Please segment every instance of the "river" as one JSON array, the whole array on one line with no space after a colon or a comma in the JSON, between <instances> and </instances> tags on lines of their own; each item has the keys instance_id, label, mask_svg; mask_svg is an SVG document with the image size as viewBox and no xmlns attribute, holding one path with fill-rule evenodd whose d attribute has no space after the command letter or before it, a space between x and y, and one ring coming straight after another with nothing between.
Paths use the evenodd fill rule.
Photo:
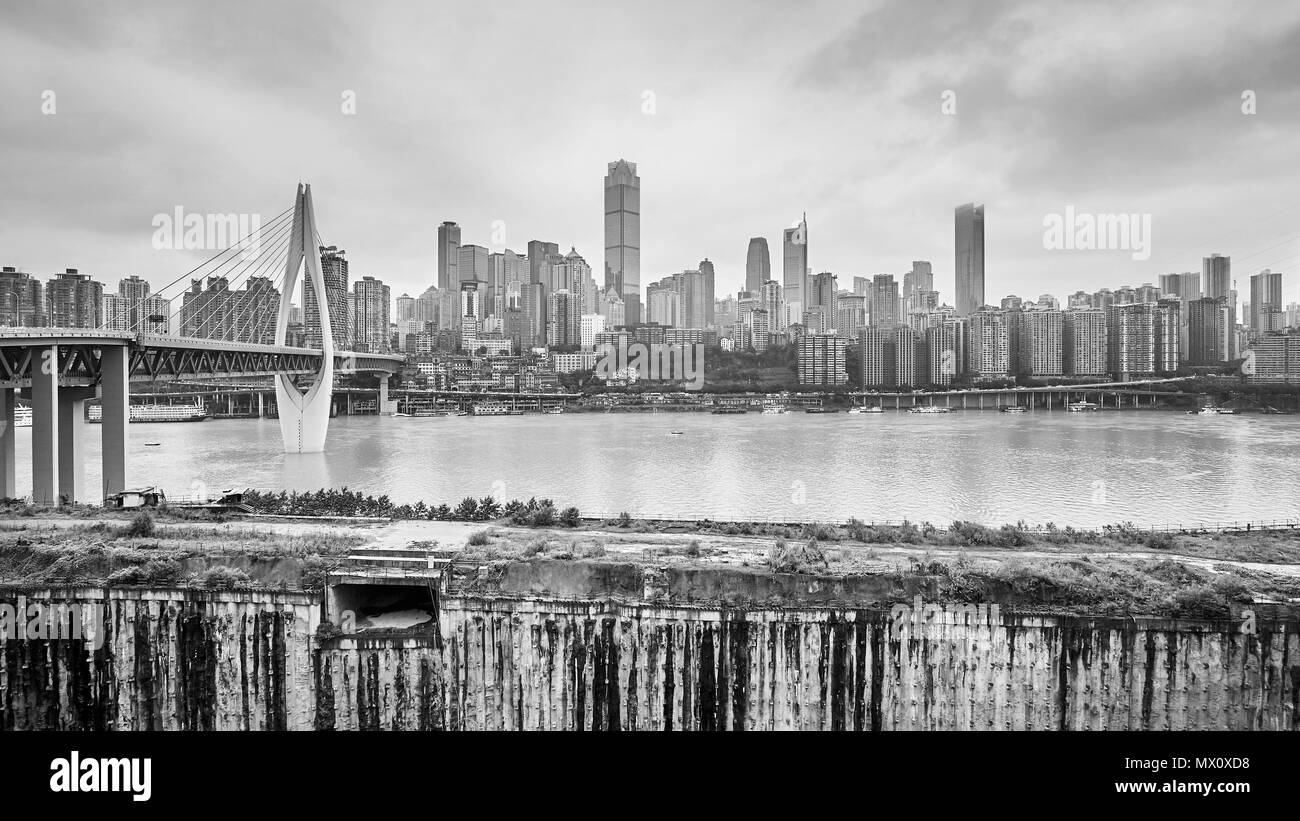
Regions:
<instances>
[{"instance_id":1,"label":"river","mask_svg":"<svg viewBox=\"0 0 1300 821\"><path fill-rule=\"evenodd\" d=\"M992 524L1019 521L1084 526L1130 521L1143 525L1177 525L1300 518L1300 417L1279 415L1197 416L1165 411L1075 413L1037 411L1015 415L987 412L916 415L903 413L863 414L714 415L701 413L528 415L516 417L397 418L358 416L332 419L325 454L283 454L277 420L210 420L199 423L132 424L128 484L160 486L171 495L236 486L303 490L346 486L401 501L453 505L466 495L510 498L548 497L592 515L777 520L951 521L962 518ZM85 437L87 497L94 499L100 486L98 426L89 425ZM18 488L30 489L30 429L17 430Z\"/></svg>"}]
</instances>

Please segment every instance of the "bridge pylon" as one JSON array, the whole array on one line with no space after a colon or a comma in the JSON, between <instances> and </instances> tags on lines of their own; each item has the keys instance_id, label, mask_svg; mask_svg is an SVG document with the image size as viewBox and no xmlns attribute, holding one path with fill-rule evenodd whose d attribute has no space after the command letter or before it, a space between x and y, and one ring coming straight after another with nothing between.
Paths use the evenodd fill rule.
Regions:
<instances>
[{"instance_id":1,"label":"bridge pylon","mask_svg":"<svg viewBox=\"0 0 1300 821\"><path fill-rule=\"evenodd\" d=\"M310 186L299 183L283 287L276 327L275 345L285 346L291 301L296 287L300 269L316 295L320 322L322 354L320 369L313 384L305 393L299 389L290 376L279 374L275 379L279 420L286 453L311 453L323 451L330 417L334 361L334 344L327 297L316 239L317 235Z\"/></svg>"}]
</instances>

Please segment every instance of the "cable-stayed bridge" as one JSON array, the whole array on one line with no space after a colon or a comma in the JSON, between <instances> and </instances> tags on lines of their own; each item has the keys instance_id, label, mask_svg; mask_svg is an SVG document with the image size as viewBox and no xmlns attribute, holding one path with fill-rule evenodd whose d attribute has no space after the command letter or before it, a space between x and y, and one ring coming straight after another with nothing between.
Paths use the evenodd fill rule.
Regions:
<instances>
[{"instance_id":1,"label":"cable-stayed bridge","mask_svg":"<svg viewBox=\"0 0 1300 821\"><path fill-rule=\"evenodd\" d=\"M82 440L86 429L84 402L96 398L102 403L102 498L127 488L129 388L132 384L182 379L189 381L238 377L273 377L286 453L321 452L325 446L334 374L369 372L380 374L380 408L387 408L388 377L403 363L400 355L336 350L329 309L319 310L319 347L286 346L290 305L299 276L325 306L327 292L321 269L310 186L299 184L295 206L277 217L255 237L246 237L165 286L159 294L202 271L230 286L241 280L268 282L280 298L272 327L265 302L227 300L227 304L182 314L181 329L196 333L192 336L145 332L151 326L173 326L185 303L170 317L142 317L129 329L12 328L0 330L0 498L19 496L15 478L14 410L19 396L29 401L32 411L32 497L36 504L55 505L62 500L86 502ZM251 241L260 253L244 254Z\"/></svg>"}]
</instances>

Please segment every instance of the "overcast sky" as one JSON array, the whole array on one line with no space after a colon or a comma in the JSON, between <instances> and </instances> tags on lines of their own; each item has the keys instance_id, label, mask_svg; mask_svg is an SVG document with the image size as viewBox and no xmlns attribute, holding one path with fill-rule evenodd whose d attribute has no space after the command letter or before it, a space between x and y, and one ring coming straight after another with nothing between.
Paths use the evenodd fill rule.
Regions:
<instances>
[{"instance_id":1,"label":"overcast sky","mask_svg":"<svg viewBox=\"0 0 1300 821\"><path fill-rule=\"evenodd\" d=\"M534 237L577 248L602 278L602 181L607 161L636 161L642 178L642 284L710 258L716 265L718 295L740 288L749 237L767 236L779 279L781 230L808 212L811 268L832 271L851 289L853 275L902 274L914 259L930 259L942 300L953 303L953 206L970 200L986 203L987 299L1137 285L1172 271L1198 270L1204 254L1230 253L1239 290L1263 267L1284 271L1284 302L1300 301L1300 9L1297 3L832 2L413 2L31 3L4 0L0 31L0 263L45 276L76 266L110 287L131 273L163 285L208 255L153 249L153 217L175 211L258 213L266 220L290 206L297 181L311 182L322 238L347 250L353 277L372 275L414 295L434 282L437 224L457 220L465 243L491 245L493 222L504 221L505 245L521 252ZM1151 258L1136 261L1130 251L1045 250L1044 217L1069 207L1080 213L1151 214ZM355 92L356 114L342 114L343 93ZM1254 92L1255 114L1243 114L1244 91ZM42 113L46 91L54 91L55 113ZM942 111L946 91L954 92L955 115Z\"/></svg>"}]
</instances>

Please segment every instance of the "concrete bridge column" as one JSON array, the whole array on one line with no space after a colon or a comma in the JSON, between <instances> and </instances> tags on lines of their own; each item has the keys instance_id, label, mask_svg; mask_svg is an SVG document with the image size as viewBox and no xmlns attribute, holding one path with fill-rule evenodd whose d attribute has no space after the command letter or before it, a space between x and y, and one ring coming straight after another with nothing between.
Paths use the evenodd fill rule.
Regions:
<instances>
[{"instance_id":1,"label":"concrete bridge column","mask_svg":"<svg viewBox=\"0 0 1300 821\"><path fill-rule=\"evenodd\" d=\"M129 399L128 378L128 352L125 346L103 348L101 360L101 396L102 418L101 431L102 455L102 477L101 500L126 489L126 461L128 449Z\"/></svg>"},{"instance_id":2,"label":"concrete bridge column","mask_svg":"<svg viewBox=\"0 0 1300 821\"><path fill-rule=\"evenodd\" d=\"M14 423L15 388L2 388L0 392L0 498L13 498L17 497L15 471L15 446Z\"/></svg>"},{"instance_id":3,"label":"concrete bridge column","mask_svg":"<svg viewBox=\"0 0 1300 821\"><path fill-rule=\"evenodd\" d=\"M378 407L377 410L381 415L391 415L397 412L396 401L390 400L389 395L389 374L382 374L379 379Z\"/></svg>"},{"instance_id":4,"label":"concrete bridge column","mask_svg":"<svg viewBox=\"0 0 1300 821\"><path fill-rule=\"evenodd\" d=\"M58 393L58 493L70 503L85 502L84 475L84 453L85 401L93 396L94 389L90 387L61 387Z\"/></svg>"},{"instance_id":5,"label":"concrete bridge column","mask_svg":"<svg viewBox=\"0 0 1300 821\"><path fill-rule=\"evenodd\" d=\"M58 345L32 347L32 471L33 485L32 498L35 505L51 507L58 506L59 477L57 456L59 448L58 379Z\"/></svg>"}]
</instances>

